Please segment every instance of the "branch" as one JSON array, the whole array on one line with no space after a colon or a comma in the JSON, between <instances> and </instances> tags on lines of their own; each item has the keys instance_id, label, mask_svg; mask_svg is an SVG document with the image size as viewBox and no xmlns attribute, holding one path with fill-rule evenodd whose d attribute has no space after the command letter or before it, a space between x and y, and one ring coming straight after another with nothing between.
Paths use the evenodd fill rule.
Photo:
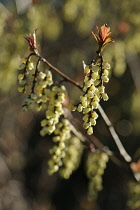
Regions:
<instances>
[{"instance_id":1,"label":"branch","mask_svg":"<svg viewBox=\"0 0 140 210\"><path fill-rule=\"evenodd\" d=\"M117 146L120 152L120 153L128 163L129 162L131 161L131 157L129 155L126 151L121 142L121 141L118 136L113 126L103 109L99 103L98 109L101 115L104 120L104 121L108 127L109 130L111 135ZM39 60L45 63L53 70L61 76L67 81L71 83L75 86L79 88L82 92L82 86L78 83L63 73L57 68L55 67L44 58L37 54L36 55L38 58L39 56ZM99 55L100 56L99 52L96 59L97 59Z\"/></svg>"},{"instance_id":2,"label":"branch","mask_svg":"<svg viewBox=\"0 0 140 210\"><path fill-rule=\"evenodd\" d=\"M121 155L122 155L127 162L130 162L131 160L131 158L126 151L123 146L113 126L106 114L100 104L99 103L98 109L100 113L106 124L107 125L110 132L119 150Z\"/></svg>"}]
</instances>

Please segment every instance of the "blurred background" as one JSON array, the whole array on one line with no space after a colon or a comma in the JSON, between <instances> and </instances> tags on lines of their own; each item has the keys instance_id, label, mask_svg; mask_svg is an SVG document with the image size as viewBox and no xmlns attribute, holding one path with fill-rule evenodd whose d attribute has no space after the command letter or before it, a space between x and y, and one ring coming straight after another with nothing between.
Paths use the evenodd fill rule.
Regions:
<instances>
[{"instance_id":1,"label":"blurred background","mask_svg":"<svg viewBox=\"0 0 140 210\"><path fill-rule=\"evenodd\" d=\"M26 35L32 33L37 27L37 43L40 45L41 53L46 59L63 72L81 84L84 77L82 63L83 59L88 64L96 56L97 44L90 32L92 31L96 32L96 26L101 26L106 23L111 27L112 37L115 41L104 49L104 59L111 64L110 82L105 86L110 99L106 103L102 102L101 104L115 128L126 150L131 156L134 162L140 158L140 0L131 1L125 0L119 2L116 0L47 0L0 0L0 7L0 102L0 206L0 210L95 210L140 210L140 185L133 181L133 176L110 161L107 166L103 179L103 189L99 194L97 199L93 201L89 201L87 197L88 181L85 171L85 156L84 154L79 169L67 180L63 180L56 174L52 176L48 176L47 171L47 162L49 158L49 149L52 145L51 141L51 137L40 137L39 133L40 129L40 121L45 115L30 111L23 114L22 105L24 97L17 90L18 86L17 82L18 68L22 61L29 53L27 44L24 38ZM119 152L101 117L99 117L95 129L95 134L102 143L107 146L121 159ZM80 95L79 91L68 83L67 85L71 104L76 103ZM130 193L128 193L128 184L131 184Z\"/></svg>"}]
</instances>

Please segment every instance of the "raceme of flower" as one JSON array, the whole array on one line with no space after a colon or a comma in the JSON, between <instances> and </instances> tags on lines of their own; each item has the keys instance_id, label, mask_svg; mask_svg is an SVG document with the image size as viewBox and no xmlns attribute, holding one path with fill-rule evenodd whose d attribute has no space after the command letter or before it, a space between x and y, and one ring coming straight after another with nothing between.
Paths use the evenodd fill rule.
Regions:
<instances>
[{"instance_id":1,"label":"raceme of flower","mask_svg":"<svg viewBox=\"0 0 140 210\"><path fill-rule=\"evenodd\" d=\"M105 102L106 101L108 100L108 96L106 92L105 93L105 88L104 83L106 83L109 81L109 77L110 65L109 63L102 60L102 58L101 56L95 64L94 60L90 65L87 65L83 62L85 77L83 86L83 90L84 94L81 96L80 97L80 101L77 105L73 106L72 106L71 110L73 111L78 110L76 111L81 112L84 114L83 118L84 124L83 122L83 127L88 131L86 132L90 135L93 134L93 126L97 125L96 124L96 120L98 117L98 115L96 111L98 108L99 103L102 98Z\"/></svg>"},{"instance_id":2,"label":"raceme of flower","mask_svg":"<svg viewBox=\"0 0 140 210\"><path fill-rule=\"evenodd\" d=\"M65 75L56 68L51 65L47 60L40 56L36 42L36 34L37 28L32 35L24 37L27 41L31 52L28 57L25 58L19 67L20 72L18 76L19 87L18 90L22 93L27 95L24 100L23 111L27 111L33 109L37 111L45 110L45 118L41 122L41 127L40 135L42 136L54 134L53 141L55 144L53 148L50 151L51 158L48 163L49 167L48 172L50 175L60 170L60 175L64 178L68 179L72 173L79 165L83 150L79 138L74 135L76 135L71 129L68 118L66 120L65 112L64 110L69 108L64 109L66 97L66 90L65 86L60 83L56 85L56 81L53 80L52 69L54 70L61 76L68 81L77 86L84 92L80 95L79 103L71 108L73 112L76 110L83 113L83 126L86 130L90 136L93 132L93 128L96 124L96 121L98 117L97 111L101 98L105 101L109 99L105 89L104 83L108 83L109 79L110 65L106 60L105 62L101 53L104 47L109 43L114 41L110 37L111 34L110 29L107 25L103 25L99 30L97 26L98 36L92 32L99 46L97 53L97 57L88 65L83 62L84 71L85 77L83 82L83 86L81 86L77 83ZM40 65L41 61L42 62L48 65L47 69ZM32 56L35 56L35 59L32 59Z\"/></svg>"},{"instance_id":3,"label":"raceme of flower","mask_svg":"<svg viewBox=\"0 0 140 210\"><path fill-rule=\"evenodd\" d=\"M96 124L96 120L98 117L98 115L96 111L98 108L100 100L102 99L105 101L107 101L109 97L105 91L105 88L104 83L108 83L109 81L110 64L106 61L105 62L101 53L105 46L109 43L114 42L110 37L111 34L110 29L105 23L100 29L97 26L98 34L98 35L94 34L94 32L92 32L95 38L98 43L99 47L97 51L97 58L90 63L92 64L86 65L84 61L83 62L84 72L85 76L83 84L83 90L84 94L80 97L80 102L76 105L71 107L71 110L74 111L82 112L84 114L83 118L84 124L83 122L83 126L87 131L89 135L93 134L93 128Z\"/></svg>"},{"instance_id":4,"label":"raceme of flower","mask_svg":"<svg viewBox=\"0 0 140 210\"><path fill-rule=\"evenodd\" d=\"M106 167L106 165L109 159L108 155L105 153L97 150L97 151L88 154L86 165L86 170L87 176L89 179L88 191L88 195L89 199L96 199L98 192L102 190L102 176Z\"/></svg>"}]
</instances>

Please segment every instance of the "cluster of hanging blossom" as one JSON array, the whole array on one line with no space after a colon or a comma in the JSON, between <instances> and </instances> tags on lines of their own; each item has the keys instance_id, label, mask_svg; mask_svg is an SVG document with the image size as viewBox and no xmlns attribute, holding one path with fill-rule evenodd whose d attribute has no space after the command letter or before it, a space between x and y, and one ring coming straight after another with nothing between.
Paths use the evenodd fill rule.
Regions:
<instances>
[{"instance_id":1,"label":"cluster of hanging blossom","mask_svg":"<svg viewBox=\"0 0 140 210\"><path fill-rule=\"evenodd\" d=\"M96 63L94 62L93 61L90 65L86 65L84 62L84 69L85 77L83 86L83 90L84 94L81 96L80 97L80 103L78 103L78 105L72 107L72 111L78 110L76 111L81 112L84 114L83 118L84 124L83 122L83 127L86 129L88 134L91 135L93 132L93 126L97 125L96 124L96 120L98 117L98 115L95 110L98 109L98 106L101 99L105 100L104 101L108 100L108 96L105 90L104 81L106 84L109 80L109 76L108 78L110 67L110 65L106 62L103 61L101 56Z\"/></svg>"},{"instance_id":2,"label":"cluster of hanging blossom","mask_svg":"<svg viewBox=\"0 0 140 210\"><path fill-rule=\"evenodd\" d=\"M58 171L58 169L61 176L62 178L68 179L74 170L78 167L81 157L83 149L83 147L80 140L75 136L71 134L71 130L69 125L69 121L68 120L63 118L60 121L56 126L56 128L54 132L54 136L52 140L56 144L50 149L49 153L50 151L51 158L48 163L49 167L48 172L50 175Z\"/></svg>"},{"instance_id":3,"label":"cluster of hanging blossom","mask_svg":"<svg viewBox=\"0 0 140 210\"><path fill-rule=\"evenodd\" d=\"M106 101L108 100L108 96L106 92L105 93L105 88L104 83L108 83L109 82L109 78L110 64L107 62L103 60L103 56L100 54L104 48L108 43L113 42L113 41L110 37L111 33L109 28L106 24L102 26L100 30L99 30L97 26L98 34L98 36L92 32L95 38L99 45L99 48L97 52L97 56L96 60L91 63L92 64L86 65L83 61L84 72L85 76L84 80L83 89L84 94L80 97L80 101L77 105L73 106L72 106L71 110L73 111L78 110L76 111L81 112L84 114L83 118L84 124L83 122L83 126L87 131L89 135L93 134L93 128L96 124L96 120L98 117L98 115L96 111L98 108L99 103L102 98L105 102Z\"/></svg>"},{"instance_id":4,"label":"cluster of hanging blossom","mask_svg":"<svg viewBox=\"0 0 140 210\"><path fill-rule=\"evenodd\" d=\"M98 151L93 152L95 153L89 153L88 156L86 164L86 170L87 176L89 179L88 191L88 195L89 199L96 199L98 192L102 190L102 176L106 167L106 165L109 159L108 155L104 152Z\"/></svg>"},{"instance_id":5,"label":"cluster of hanging blossom","mask_svg":"<svg viewBox=\"0 0 140 210\"><path fill-rule=\"evenodd\" d=\"M47 134L51 134L55 131L56 127L56 124L59 123L59 119L60 117L63 113L63 109L62 105L65 99L65 86L61 85L59 86L54 86L50 89L47 92L47 96L49 99L47 108L46 113L46 118L41 121L42 130L40 132L41 136L45 136Z\"/></svg>"},{"instance_id":6,"label":"cluster of hanging blossom","mask_svg":"<svg viewBox=\"0 0 140 210\"><path fill-rule=\"evenodd\" d=\"M41 122L41 127L40 135L42 136L54 134L52 139L54 144L53 148L50 151L51 158L48 163L49 167L48 172L49 174L53 174L59 170L60 174L63 178L68 179L72 173L79 165L83 150L83 146L79 138L75 136L75 134L72 130L68 119L66 119L64 108L65 101L66 97L66 89L64 85L56 83L53 79L52 72L49 64L49 69L43 69L40 65L45 59L41 57L38 50L39 48L36 43L36 29L33 34L33 35L24 37L27 41L31 52L27 58L25 58L19 67L19 72L18 78L19 86L18 91L26 95L23 106L22 105L23 111L27 111L33 109L37 111L45 110L45 118ZM104 82L106 84L109 80L109 76L110 66L107 62L103 60L101 53L104 47L109 43L114 41L110 37L110 29L107 25L103 25L100 29L97 28L99 35L93 34L99 46L96 59L91 64L87 65L83 62L85 78L81 89L83 93L80 97L80 101L77 105L72 107L72 111L76 110L83 113L83 126L87 131L90 136L93 132L93 126L95 126L98 115L96 111L98 108L99 103L102 98L104 101L108 100L108 96L105 90ZM101 176L103 170L105 166L100 163L107 161L107 157L105 153L100 154L99 160L100 159L99 163L100 167L97 174ZM91 179L90 172L91 170L88 167L88 175ZM98 191L100 187L96 185ZM60 76L64 76L63 72ZM33 56L36 59L32 59ZM86 165L90 165L89 163Z\"/></svg>"},{"instance_id":7,"label":"cluster of hanging blossom","mask_svg":"<svg viewBox=\"0 0 140 210\"><path fill-rule=\"evenodd\" d=\"M69 121L67 119L63 119L56 125L56 129L54 131L55 136L53 137L53 141L56 143L54 147L51 150L50 148L50 153L52 157L51 158L49 161L49 171L48 169L49 174L52 174L60 169L58 168L61 167L63 164L63 158L65 157L66 153L67 145L66 145L68 140L70 139L71 135L71 131L69 125Z\"/></svg>"},{"instance_id":8,"label":"cluster of hanging blossom","mask_svg":"<svg viewBox=\"0 0 140 210\"><path fill-rule=\"evenodd\" d=\"M72 136L72 137L68 139L67 144L67 149L65 155L65 157L63 159L63 166L60 170L60 174L62 178L68 179L73 172L74 171L77 169L80 163L81 158L83 153L83 145L82 145L80 140L76 136Z\"/></svg>"}]
</instances>

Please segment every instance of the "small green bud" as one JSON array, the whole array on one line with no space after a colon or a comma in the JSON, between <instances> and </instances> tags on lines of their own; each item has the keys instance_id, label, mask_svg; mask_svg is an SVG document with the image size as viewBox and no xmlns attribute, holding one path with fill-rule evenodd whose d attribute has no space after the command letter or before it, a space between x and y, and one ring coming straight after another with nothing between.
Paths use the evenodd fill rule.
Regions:
<instances>
[{"instance_id":1,"label":"small green bud","mask_svg":"<svg viewBox=\"0 0 140 210\"><path fill-rule=\"evenodd\" d=\"M35 111L39 111L38 112L42 110L42 105L37 105L35 109L37 110Z\"/></svg>"},{"instance_id":2,"label":"small green bud","mask_svg":"<svg viewBox=\"0 0 140 210\"><path fill-rule=\"evenodd\" d=\"M86 82L90 79L88 78L90 77L86 76L85 75L84 82Z\"/></svg>"},{"instance_id":3,"label":"small green bud","mask_svg":"<svg viewBox=\"0 0 140 210\"><path fill-rule=\"evenodd\" d=\"M83 125L84 129L88 129L91 125L91 123L89 122L84 122Z\"/></svg>"},{"instance_id":4,"label":"small green bud","mask_svg":"<svg viewBox=\"0 0 140 210\"><path fill-rule=\"evenodd\" d=\"M106 88L102 85L103 86L99 86L98 89L100 94L103 93L104 93L105 89Z\"/></svg>"},{"instance_id":5,"label":"small green bud","mask_svg":"<svg viewBox=\"0 0 140 210\"><path fill-rule=\"evenodd\" d=\"M32 98L28 97L26 99L25 97L24 103L29 104L31 103L31 99Z\"/></svg>"},{"instance_id":6,"label":"small green bud","mask_svg":"<svg viewBox=\"0 0 140 210\"><path fill-rule=\"evenodd\" d=\"M85 93L88 87L84 86L83 89L83 90Z\"/></svg>"},{"instance_id":7,"label":"small green bud","mask_svg":"<svg viewBox=\"0 0 140 210\"><path fill-rule=\"evenodd\" d=\"M99 74L94 72L91 74L93 80L96 81L94 80L99 79Z\"/></svg>"},{"instance_id":8,"label":"small green bud","mask_svg":"<svg viewBox=\"0 0 140 210\"><path fill-rule=\"evenodd\" d=\"M18 70L22 70L26 67L26 63L21 63L18 68Z\"/></svg>"},{"instance_id":9,"label":"small green bud","mask_svg":"<svg viewBox=\"0 0 140 210\"><path fill-rule=\"evenodd\" d=\"M104 82L108 83L109 82L109 78L106 76L102 75L101 78Z\"/></svg>"},{"instance_id":10,"label":"small green bud","mask_svg":"<svg viewBox=\"0 0 140 210\"><path fill-rule=\"evenodd\" d=\"M48 129L49 133L52 133L55 129L55 125L51 125L47 127L49 128Z\"/></svg>"},{"instance_id":11,"label":"small green bud","mask_svg":"<svg viewBox=\"0 0 140 210\"><path fill-rule=\"evenodd\" d=\"M106 69L104 69L103 74L103 75L108 77L109 73L110 72Z\"/></svg>"},{"instance_id":12,"label":"small green bud","mask_svg":"<svg viewBox=\"0 0 140 210\"><path fill-rule=\"evenodd\" d=\"M88 104L87 101L83 101L82 104L83 108L86 108Z\"/></svg>"},{"instance_id":13,"label":"small green bud","mask_svg":"<svg viewBox=\"0 0 140 210\"><path fill-rule=\"evenodd\" d=\"M86 67L84 69L84 74L86 75L90 73L90 70L88 65L86 65Z\"/></svg>"},{"instance_id":14,"label":"small green bud","mask_svg":"<svg viewBox=\"0 0 140 210\"><path fill-rule=\"evenodd\" d=\"M88 98L93 98L94 92L90 90L89 89L87 94Z\"/></svg>"},{"instance_id":15,"label":"small green bud","mask_svg":"<svg viewBox=\"0 0 140 210\"><path fill-rule=\"evenodd\" d=\"M65 143L64 142L60 142L59 144L59 148L62 149L66 148L65 147Z\"/></svg>"},{"instance_id":16,"label":"small green bud","mask_svg":"<svg viewBox=\"0 0 140 210\"><path fill-rule=\"evenodd\" d=\"M55 142L59 142L60 140L60 136L56 136L54 137L53 138L54 143Z\"/></svg>"},{"instance_id":17,"label":"small green bud","mask_svg":"<svg viewBox=\"0 0 140 210\"><path fill-rule=\"evenodd\" d=\"M93 133L93 127L90 126L87 131L88 135L94 134Z\"/></svg>"},{"instance_id":18,"label":"small green bud","mask_svg":"<svg viewBox=\"0 0 140 210\"><path fill-rule=\"evenodd\" d=\"M93 83L90 87L90 91L91 91L95 92L96 88Z\"/></svg>"},{"instance_id":19,"label":"small green bud","mask_svg":"<svg viewBox=\"0 0 140 210\"><path fill-rule=\"evenodd\" d=\"M36 94L32 93L31 92L30 98L31 96L31 99L35 100L37 98Z\"/></svg>"},{"instance_id":20,"label":"small green bud","mask_svg":"<svg viewBox=\"0 0 140 210\"><path fill-rule=\"evenodd\" d=\"M90 118L91 125L95 125L94 126L96 125L96 121L95 118Z\"/></svg>"},{"instance_id":21,"label":"small green bud","mask_svg":"<svg viewBox=\"0 0 140 210\"><path fill-rule=\"evenodd\" d=\"M109 63L107 62L103 62L104 69L110 69L111 67Z\"/></svg>"},{"instance_id":22,"label":"small green bud","mask_svg":"<svg viewBox=\"0 0 140 210\"><path fill-rule=\"evenodd\" d=\"M53 172L57 172L59 170L59 166L58 165L54 165L53 170Z\"/></svg>"},{"instance_id":23,"label":"small green bud","mask_svg":"<svg viewBox=\"0 0 140 210\"><path fill-rule=\"evenodd\" d=\"M94 111L92 111L91 114L92 118L97 119L98 118L98 114Z\"/></svg>"},{"instance_id":24,"label":"small green bud","mask_svg":"<svg viewBox=\"0 0 140 210\"><path fill-rule=\"evenodd\" d=\"M19 82L21 80L23 80L25 75L23 74L19 74L18 77Z\"/></svg>"},{"instance_id":25,"label":"small green bud","mask_svg":"<svg viewBox=\"0 0 140 210\"><path fill-rule=\"evenodd\" d=\"M84 86L89 87L93 84L93 82L90 78L90 80L86 81Z\"/></svg>"},{"instance_id":26,"label":"small green bud","mask_svg":"<svg viewBox=\"0 0 140 210\"><path fill-rule=\"evenodd\" d=\"M97 79L98 80L95 80L94 84L95 86L99 85L99 84L101 81Z\"/></svg>"},{"instance_id":27,"label":"small green bud","mask_svg":"<svg viewBox=\"0 0 140 210\"><path fill-rule=\"evenodd\" d=\"M103 93L102 96L103 100L106 101L110 98L108 96L107 93Z\"/></svg>"},{"instance_id":28,"label":"small green bud","mask_svg":"<svg viewBox=\"0 0 140 210\"><path fill-rule=\"evenodd\" d=\"M55 152L56 155L59 156L61 155L61 149L59 148L57 148Z\"/></svg>"},{"instance_id":29,"label":"small green bud","mask_svg":"<svg viewBox=\"0 0 140 210\"><path fill-rule=\"evenodd\" d=\"M51 79L47 79L46 82L47 85L50 86L54 83L53 82Z\"/></svg>"},{"instance_id":30,"label":"small green bud","mask_svg":"<svg viewBox=\"0 0 140 210\"><path fill-rule=\"evenodd\" d=\"M96 109L98 108L98 102L96 101L92 101L91 104L95 110Z\"/></svg>"},{"instance_id":31,"label":"small green bud","mask_svg":"<svg viewBox=\"0 0 140 210\"><path fill-rule=\"evenodd\" d=\"M89 115L87 114L86 113L82 119L86 122L90 121L89 120Z\"/></svg>"},{"instance_id":32,"label":"small green bud","mask_svg":"<svg viewBox=\"0 0 140 210\"><path fill-rule=\"evenodd\" d=\"M29 110L33 109L33 104L31 102L29 105L28 103L28 108Z\"/></svg>"},{"instance_id":33,"label":"small green bud","mask_svg":"<svg viewBox=\"0 0 140 210\"><path fill-rule=\"evenodd\" d=\"M40 88L44 89L45 87L46 89L47 83L48 85L47 81L40 81L39 84Z\"/></svg>"},{"instance_id":34,"label":"small green bud","mask_svg":"<svg viewBox=\"0 0 140 210\"><path fill-rule=\"evenodd\" d=\"M25 88L24 90L24 87L18 87L18 91L20 92L24 92Z\"/></svg>"},{"instance_id":35,"label":"small green bud","mask_svg":"<svg viewBox=\"0 0 140 210\"><path fill-rule=\"evenodd\" d=\"M39 72L39 78L41 79L45 79L46 75L45 73L41 72Z\"/></svg>"},{"instance_id":36,"label":"small green bud","mask_svg":"<svg viewBox=\"0 0 140 210\"><path fill-rule=\"evenodd\" d=\"M79 112L82 112L83 108L82 104L79 104L77 108L78 113Z\"/></svg>"},{"instance_id":37,"label":"small green bud","mask_svg":"<svg viewBox=\"0 0 140 210\"><path fill-rule=\"evenodd\" d=\"M48 121L45 119L44 118L41 122L41 126L43 127L47 125Z\"/></svg>"},{"instance_id":38,"label":"small green bud","mask_svg":"<svg viewBox=\"0 0 140 210\"><path fill-rule=\"evenodd\" d=\"M33 70L34 66L33 62L28 62L27 67L28 70Z\"/></svg>"},{"instance_id":39,"label":"small green bud","mask_svg":"<svg viewBox=\"0 0 140 210\"><path fill-rule=\"evenodd\" d=\"M26 84L26 80L19 80L19 85L24 86Z\"/></svg>"},{"instance_id":40,"label":"small green bud","mask_svg":"<svg viewBox=\"0 0 140 210\"><path fill-rule=\"evenodd\" d=\"M87 96L86 95L84 96L80 96L80 102L83 102L87 100Z\"/></svg>"},{"instance_id":41,"label":"small green bud","mask_svg":"<svg viewBox=\"0 0 140 210\"><path fill-rule=\"evenodd\" d=\"M71 109L71 111L76 111L76 106L72 106Z\"/></svg>"},{"instance_id":42,"label":"small green bud","mask_svg":"<svg viewBox=\"0 0 140 210\"><path fill-rule=\"evenodd\" d=\"M92 71L94 72L98 72L100 70L99 66L92 64Z\"/></svg>"},{"instance_id":43,"label":"small green bud","mask_svg":"<svg viewBox=\"0 0 140 210\"><path fill-rule=\"evenodd\" d=\"M28 111L28 109L27 105L23 105L22 108L22 109L24 112Z\"/></svg>"},{"instance_id":44,"label":"small green bud","mask_svg":"<svg viewBox=\"0 0 140 210\"><path fill-rule=\"evenodd\" d=\"M94 95L93 100L97 102L101 101L100 100L98 96L96 95Z\"/></svg>"},{"instance_id":45,"label":"small green bud","mask_svg":"<svg viewBox=\"0 0 140 210\"><path fill-rule=\"evenodd\" d=\"M90 112L91 110L91 108L84 108L83 110L83 114L86 114Z\"/></svg>"}]
</instances>

